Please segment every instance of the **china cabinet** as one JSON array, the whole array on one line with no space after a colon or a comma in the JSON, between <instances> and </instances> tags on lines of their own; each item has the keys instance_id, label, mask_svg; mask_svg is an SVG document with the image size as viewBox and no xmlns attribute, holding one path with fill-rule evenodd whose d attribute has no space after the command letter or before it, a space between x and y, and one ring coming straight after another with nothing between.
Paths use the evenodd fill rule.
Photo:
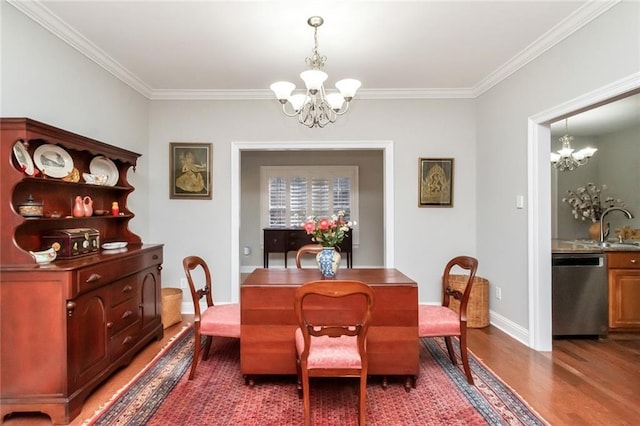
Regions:
<instances>
[{"instance_id":1,"label":"china cabinet","mask_svg":"<svg viewBox=\"0 0 640 426\"><path fill-rule=\"evenodd\" d=\"M0 219L1 223L0 248L0 403L2 417L12 412L39 411L50 416L54 424L66 424L79 414L86 397L114 371L130 362L137 352L151 341L162 337L161 310L161 273L163 258L163 245L143 244L140 237L128 229L129 222L134 216L127 206L127 199L134 189L127 181L127 173L136 166L138 154L26 118L1 118L0 123L1 138L0 155ZM29 252L54 247L61 256L48 265L37 265ZM75 197L90 197L93 211L83 216L73 216ZM81 177L83 173L104 174L101 184L90 184ZM32 199L43 209L30 209L27 215L19 208ZM112 214L112 203L117 203L119 209Z\"/></svg>"}]
</instances>

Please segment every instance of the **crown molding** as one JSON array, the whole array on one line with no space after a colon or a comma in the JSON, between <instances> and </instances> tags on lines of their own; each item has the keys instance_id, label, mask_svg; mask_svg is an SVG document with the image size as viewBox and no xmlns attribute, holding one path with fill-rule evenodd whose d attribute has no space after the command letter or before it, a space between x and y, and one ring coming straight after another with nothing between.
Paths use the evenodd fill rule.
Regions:
<instances>
[{"instance_id":1,"label":"crown molding","mask_svg":"<svg viewBox=\"0 0 640 426\"><path fill-rule=\"evenodd\" d=\"M259 90L188 90L154 89L116 61L49 10L41 0L26 1L16 0L5 0L10 4L40 25L74 48L104 69L148 99L153 100L253 100L274 99L269 89ZM476 98L505 79L591 21L599 16L622 0L591 0L496 70L471 88L445 88L363 89L358 92L358 98L375 100Z\"/></svg>"},{"instance_id":2,"label":"crown molding","mask_svg":"<svg viewBox=\"0 0 640 426\"><path fill-rule=\"evenodd\" d=\"M544 34L515 56L477 84L471 89L475 98L479 96L499 83L578 30L620 2L622 0L610 0L602 1L592 0L587 3L578 9L568 17Z\"/></svg>"},{"instance_id":3,"label":"crown molding","mask_svg":"<svg viewBox=\"0 0 640 426\"><path fill-rule=\"evenodd\" d=\"M91 42L49 10L41 1L36 0L32 1L10 0L5 0L10 4L50 32L77 50L98 65L135 90L147 98L149 98L152 90L149 86L136 76Z\"/></svg>"}]
</instances>

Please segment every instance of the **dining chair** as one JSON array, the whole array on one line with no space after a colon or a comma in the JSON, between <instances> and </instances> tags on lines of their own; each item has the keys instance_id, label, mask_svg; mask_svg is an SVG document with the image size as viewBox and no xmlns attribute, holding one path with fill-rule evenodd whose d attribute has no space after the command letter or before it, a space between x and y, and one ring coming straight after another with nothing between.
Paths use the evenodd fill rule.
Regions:
<instances>
[{"instance_id":1,"label":"dining chair","mask_svg":"<svg viewBox=\"0 0 640 426\"><path fill-rule=\"evenodd\" d=\"M458 337L459 341L461 358L465 374L469 384L474 384L469 365L467 349L467 306L478 265L477 259L467 256L459 256L452 259L446 264L442 278L442 302L441 306L420 304L418 311L418 321L419 337L444 337L445 342L449 356L453 364L457 365L456 356L452 344L452 337ZM454 266L466 272L467 278L463 291L454 289L449 282ZM459 301L459 312L451 308L451 297ZM414 388L418 377L414 377Z\"/></svg>"},{"instance_id":2,"label":"dining chair","mask_svg":"<svg viewBox=\"0 0 640 426\"><path fill-rule=\"evenodd\" d=\"M302 246L297 250L296 255L296 266L298 269L302 268L302 258L306 255L316 255L323 250L321 244L307 244Z\"/></svg>"},{"instance_id":3,"label":"dining chair","mask_svg":"<svg viewBox=\"0 0 640 426\"><path fill-rule=\"evenodd\" d=\"M305 425L311 425L309 377L359 377L359 424L364 426L366 411L366 388L368 368L366 341L374 303L374 292L365 282L351 280L322 280L309 282L297 288L295 293L294 306L299 325L295 332L295 341L297 357L298 392L302 391Z\"/></svg>"},{"instance_id":4,"label":"dining chair","mask_svg":"<svg viewBox=\"0 0 640 426\"><path fill-rule=\"evenodd\" d=\"M202 359L207 360L214 336L240 338L240 307L239 303L220 305L215 305L213 301L211 275L207 263L199 256L188 256L183 259L183 268L188 281L194 306L194 340L195 344L189 380L193 379L198 361L201 345L201 335L206 337ZM200 301L202 297L206 298L207 307L201 311ZM204 276L204 287L201 280L195 280L196 276L200 279Z\"/></svg>"}]
</instances>

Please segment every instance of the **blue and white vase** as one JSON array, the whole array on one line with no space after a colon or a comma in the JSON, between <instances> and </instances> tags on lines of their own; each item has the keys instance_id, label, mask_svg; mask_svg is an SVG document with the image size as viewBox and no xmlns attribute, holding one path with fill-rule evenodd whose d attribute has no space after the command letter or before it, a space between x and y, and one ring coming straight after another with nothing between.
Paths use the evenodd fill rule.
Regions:
<instances>
[{"instance_id":1,"label":"blue and white vase","mask_svg":"<svg viewBox=\"0 0 640 426\"><path fill-rule=\"evenodd\" d=\"M339 266L341 258L340 254L336 251L334 247L323 247L322 251L317 254L316 257L317 263L322 275L326 279L330 279L334 278L337 270Z\"/></svg>"}]
</instances>

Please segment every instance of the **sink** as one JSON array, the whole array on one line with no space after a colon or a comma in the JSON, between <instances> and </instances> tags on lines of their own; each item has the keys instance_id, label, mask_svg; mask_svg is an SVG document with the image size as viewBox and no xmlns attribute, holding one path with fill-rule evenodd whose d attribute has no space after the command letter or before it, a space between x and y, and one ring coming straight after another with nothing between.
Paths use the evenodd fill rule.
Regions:
<instances>
[{"instance_id":1,"label":"sink","mask_svg":"<svg viewBox=\"0 0 640 426\"><path fill-rule=\"evenodd\" d=\"M574 243L582 245L586 247L596 247L604 249L617 250L640 250L640 241L615 242L609 241L601 242L593 240L575 240Z\"/></svg>"}]
</instances>

